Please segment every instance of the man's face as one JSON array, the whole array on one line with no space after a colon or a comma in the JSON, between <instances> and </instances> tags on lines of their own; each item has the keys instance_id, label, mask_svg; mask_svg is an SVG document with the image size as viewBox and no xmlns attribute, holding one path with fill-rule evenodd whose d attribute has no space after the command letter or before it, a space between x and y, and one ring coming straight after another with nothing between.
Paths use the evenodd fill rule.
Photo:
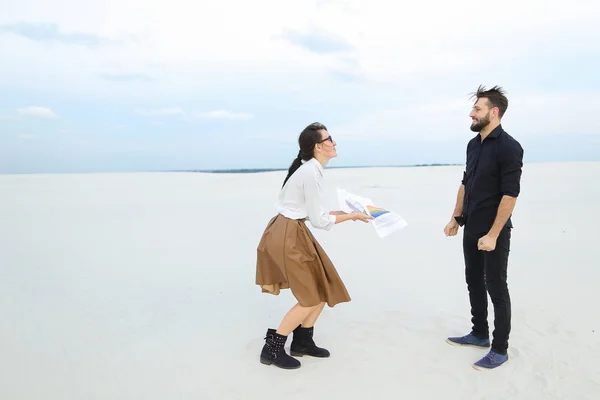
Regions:
<instances>
[{"instance_id":1,"label":"man's face","mask_svg":"<svg viewBox=\"0 0 600 400\"><path fill-rule=\"evenodd\" d=\"M475 132L479 132L489 124L491 115L491 109L486 98L479 98L474 105L470 114L468 115L472 118L472 123L470 129Z\"/></svg>"}]
</instances>

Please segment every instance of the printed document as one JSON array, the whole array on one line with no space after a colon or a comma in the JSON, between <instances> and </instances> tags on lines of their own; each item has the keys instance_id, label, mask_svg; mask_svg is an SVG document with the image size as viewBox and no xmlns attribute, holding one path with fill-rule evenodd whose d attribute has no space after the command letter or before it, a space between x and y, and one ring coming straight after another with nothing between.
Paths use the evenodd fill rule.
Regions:
<instances>
[{"instance_id":1,"label":"printed document","mask_svg":"<svg viewBox=\"0 0 600 400\"><path fill-rule=\"evenodd\" d=\"M373 225L376 232L380 237L385 237L404 228L409 224L398 214L387 209L380 207L374 205L371 199L352 194L345 190L337 188L339 208L343 211L348 213L353 212L359 212L364 213L373 217L370 221Z\"/></svg>"}]
</instances>

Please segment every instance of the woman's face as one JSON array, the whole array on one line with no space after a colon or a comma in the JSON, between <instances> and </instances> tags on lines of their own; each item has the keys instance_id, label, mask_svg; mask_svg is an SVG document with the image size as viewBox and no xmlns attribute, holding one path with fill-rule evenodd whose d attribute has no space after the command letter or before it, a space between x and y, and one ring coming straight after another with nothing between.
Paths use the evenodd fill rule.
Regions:
<instances>
[{"instance_id":1,"label":"woman's face","mask_svg":"<svg viewBox=\"0 0 600 400\"><path fill-rule=\"evenodd\" d=\"M316 144L315 149L317 152L328 159L333 158L337 156L336 147L335 149L336 143L332 138L330 134L325 130L321 130L321 141Z\"/></svg>"}]
</instances>

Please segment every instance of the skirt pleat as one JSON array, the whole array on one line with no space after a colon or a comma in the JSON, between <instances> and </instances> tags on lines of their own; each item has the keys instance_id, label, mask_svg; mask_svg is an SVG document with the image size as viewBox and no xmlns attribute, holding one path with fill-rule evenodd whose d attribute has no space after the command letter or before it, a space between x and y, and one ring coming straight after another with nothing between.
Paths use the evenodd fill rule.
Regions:
<instances>
[{"instance_id":1,"label":"skirt pleat","mask_svg":"<svg viewBox=\"0 0 600 400\"><path fill-rule=\"evenodd\" d=\"M257 249L256 284L260 286L263 293L278 295L282 289L290 289L293 295L301 306L308 307L325 302L331 307L342 302L347 302L351 300L346 288L329 257L317 241L303 220L294 220L279 214L270 220L262 236Z\"/></svg>"}]
</instances>

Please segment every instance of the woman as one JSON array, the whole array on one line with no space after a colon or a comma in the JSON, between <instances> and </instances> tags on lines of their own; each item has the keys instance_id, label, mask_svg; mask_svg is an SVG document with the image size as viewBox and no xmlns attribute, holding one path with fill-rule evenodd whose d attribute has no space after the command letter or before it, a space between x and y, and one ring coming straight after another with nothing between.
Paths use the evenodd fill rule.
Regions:
<instances>
[{"instance_id":1,"label":"woman","mask_svg":"<svg viewBox=\"0 0 600 400\"><path fill-rule=\"evenodd\" d=\"M332 262L306 226L305 221L310 221L311 225L319 229L330 230L334 224L350 220L368 222L372 217L362 213L326 212L324 207L321 189L324 168L331 158L336 157L336 144L323 124L313 122L301 132L298 140L300 149L297 157L290 166L282 188L277 206L277 215L270 220L264 232L257 249L256 284L261 286L262 292L278 295L281 289L289 289L298 302L284 317L277 330L268 328L260 359L261 363L288 369L299 368L301 363L286 353L284 348L288 335L293 332L291 354L295 356L309 355L317 357L329 357L329 351L316 346L312 338L314 325L326 303L331 307L339 303L350 301L350 297Z\"/></svg>"}]
</instances>

